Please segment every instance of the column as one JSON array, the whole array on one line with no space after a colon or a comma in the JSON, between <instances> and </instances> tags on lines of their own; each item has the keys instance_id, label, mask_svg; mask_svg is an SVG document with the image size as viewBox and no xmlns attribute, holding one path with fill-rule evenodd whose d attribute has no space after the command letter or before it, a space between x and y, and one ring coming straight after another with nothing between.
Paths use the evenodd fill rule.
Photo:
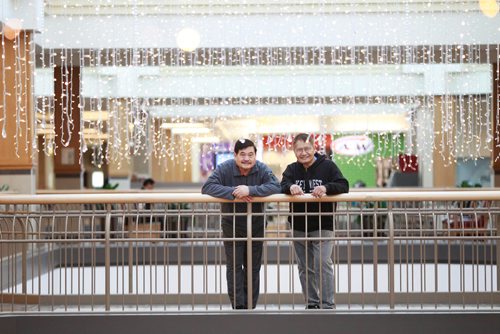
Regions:
<instances>
[{"instance_id":1,"label":"column","mask_svg":"<svg viewBox=\"0 0 500 334\"><path fill-rule=\"evenodd\" d=\"M456 108L455 98L450 96L447 97L439 96L434 97L434 144L435 148L433 154L433 187L437 188L456 187L456 161L449 155L454 148L450 146L453 145L455 137L455 128L456 124L455 120Z\"/></svg>"},{"instance_id":2,"label":"column","mask_svg":"<svg viewBox=\"0 0 500 334\"><path fill-rule=\"evenodd\" d=\"M155 181L175 184L192 183L192 177L191 146L189 141L183 140L182 134L177 134L173 135L170 130L162 130L166 131L168 139L168 145L172 147L172 151L173 155L162 157L151 157L151 162L152 174Z\"/></svg>"},{"instance_id":3,"label":"column","mask_svg":"<svg viewBox=\"0 0 500 334\"><path fill-rule=\"evenodd\" d=\"M34 113L32 84L33 80L33 68L32 49L33 45L31 32L21 31L17 36L10 39L0 35L0 54L3 58L0 62L0 117L4 117L5 110L5 119L0 124L0 133L4 132L0 139L0 186L8 187L10 191L22 193L34 193L36 189L35 167L36 161L33 157L33 117Z\"/></svg>"},{"instance_id":4,"label":"column","mask_svg":"<svg viewBox=\"0 0 500 334\"><path fill-rule=\"evenodd\" d=\"M56 141L56 145L54 161L55 185L56 189L82 189L82 168L79 161L80 153L80 138L79 134L80 130L80 68L68 66L58 66L54 68L54 94L55 104L54 109Z\"/></svg>"},{"instance_id":5,"label":"column","mask_svg":"<svg viewBox=\"0 0 500 334\"><path fill-rule=\"evenodd\" d=\"M499 72L500 68L498 62L493 64L493 90L492 113L493 120L492 124L493 128L492 132L494 137L493 142L493 146L491 159L494 176L494 187L500 187L500 146L500 134L496 130L499 125L500 120L498 116L500 99L499 100L500 88L500 76ZM497 284L497 290L500 291L500 261L497 260L500 258L500 240L496 240L496 254L497 262L496 266ZM500 232L500 215L493 215L493 226L496 230L498 236Z\"/></svg>"},{"instance_id":6,"label":"column","mask_svg":"<svg viewBox=\"0 0 500 334\"><path fill-rule=\"evenodd\" d=\"M108 148L110 152L108 165L109 181L112 184L119 184L118 189L121 190L129 189L131 185L130 180L132 165L132 159L130 156L130 150L127 132L129 132L129 121L127 116L127 112L125 107L127 103L127 99L114 99L110 101L108 123L109 135Z\"/></svg>"},{"instance_id":7,"label":"column","mask_svg":"<svg viewBox=\"0 0 500 334\"><path fill-rule=\"evenodd\" d=\"M494 187L500 187L500 134L496 130L499 125L500 119L498 118L499 108L500 80L499 67L498 63L493 63L493 96L492 107L493 123L492 121L493 129L492 133L494 137L492 153L491 160L492 158L492 166L494 174Z\"/></svg>"}]
</instances>

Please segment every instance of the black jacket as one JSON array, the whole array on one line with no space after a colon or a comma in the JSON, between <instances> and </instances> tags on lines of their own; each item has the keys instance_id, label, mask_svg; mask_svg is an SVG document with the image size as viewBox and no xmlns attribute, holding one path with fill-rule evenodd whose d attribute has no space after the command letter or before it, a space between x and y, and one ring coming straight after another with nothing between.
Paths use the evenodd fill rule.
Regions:
<instances>
[{"instance_id":1,"label":"black jacket","mask_svg":"<svg viewBox=\"0 0 500 334\"><path fill-rule=\"evenodd\" d=\"M306 170L302 164L296 162L289 164L283 174L281 185L282 192L286 194L290 194L290 187L295 184L299 185L305 193L311 193L314 187L322 185L326 187L327 195L334 195L349 192L349 183L343 176L341 172L334 162L328 159L323 155L315 153L316 161ZM294 203L290 203L290 212L307 212L309 216L301 215L290 216L288 219L294 230L306 231L306 225L308 232L317 230L322 229L333 230L333 213L335 210L335 203L329 202L321 203L317 202L301 203L298 202ZM311 215L310 212L321 212L322 215Z\"/></svg>"}]
</instances>

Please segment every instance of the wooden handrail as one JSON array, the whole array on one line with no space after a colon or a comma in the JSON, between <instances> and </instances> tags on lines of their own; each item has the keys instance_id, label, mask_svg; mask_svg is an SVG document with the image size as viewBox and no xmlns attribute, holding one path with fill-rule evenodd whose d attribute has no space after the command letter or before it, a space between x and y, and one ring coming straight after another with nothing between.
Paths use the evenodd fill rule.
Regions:
<instances>
[{"instance_id":1,"label":"wooden handrail","mask_svg":"<svg viewBox=\"0 0 500 334\"><path fill-rule=\"evenodd\" d=\"M180 187L177 186L173 187L169 187L157 188L153 190L129 189L124 190L122 189L111 190L107 189L71 189L51 190L43 189L35 191L37 195L47 195L70 194L100 194L109 193L114 194L131 193L135 194L142 193L199 193L201 186L197 187ZM488 187L466 188L451 188L449 187L445 188L439 187L441 188L401 187L375 188L366 187L368 188L351 188L349 192L409 192L407 191L418 192L455 191L461 192L464 191L493 191L500 190L500 188ZM15 192L1 192L0 194L20 194Z\"/></svg>"},{"instance_id":2,"label":"wooden handrail","mask_svg":"<svg viewBox=\"0 0 500 334\"><path fill-rule=\"evenodd\" d=\"M134 203L215 203L232 202L232 201L220 199L198 193L178 193L143 192L139 193L119 193L65 194L37 195L0 195L0 204L111 204ZM466 191L438 191L429 190L425 191L395 191L391 192L383 191L359 191L333 196L327 196L320 199L315 198L310 195L294 196L279 194L261 198L255 198L254 202L332 202L371 201L375 202L382 201L441 201L458 200L462 201L473 200L500 200L500 190Z\"/></svg>"}]
</instances>

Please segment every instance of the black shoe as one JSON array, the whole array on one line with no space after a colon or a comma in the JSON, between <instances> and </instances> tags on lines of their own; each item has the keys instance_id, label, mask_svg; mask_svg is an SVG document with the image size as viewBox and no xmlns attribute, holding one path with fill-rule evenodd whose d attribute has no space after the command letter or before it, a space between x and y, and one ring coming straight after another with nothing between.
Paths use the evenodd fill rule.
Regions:
<instances>
[{"instance_id":1,"label":"black shoe","mask_svg":"<svg viewBox=\"0 0 500 334\"><path fill-rule=\"evenodd\" d=\"M248 308L242 305L238 305L233 309L246 309Z\"/></svg>"},{"instance_id":2,"label":"black shoe","mask_svg":"<svg viewBox=\"0 0 500 334\"><path fill-rule=\"evenodd\" d=\"M316 304L310 304L306 306L306 309L320 309L320 306Z\"/></svg>"}]
</instances>

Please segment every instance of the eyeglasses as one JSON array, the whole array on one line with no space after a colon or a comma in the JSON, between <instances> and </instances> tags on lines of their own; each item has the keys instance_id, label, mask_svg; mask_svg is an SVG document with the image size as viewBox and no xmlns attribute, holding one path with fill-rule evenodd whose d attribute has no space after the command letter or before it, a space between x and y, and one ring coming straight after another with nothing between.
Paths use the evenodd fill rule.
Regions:
<instances>
[{"instance_id":1,"label":"eyeglasses","mask_svg":"<svg viewBox=\"0 0 500 334\"><path fill-rule=\"evenodd\" d=\"M300 153L304 152L308 153L314 151L314 148L310 146L303 146L305 147L295 148L294 147L294 152L296 153Z\"/></svg>"}]
</instances>

